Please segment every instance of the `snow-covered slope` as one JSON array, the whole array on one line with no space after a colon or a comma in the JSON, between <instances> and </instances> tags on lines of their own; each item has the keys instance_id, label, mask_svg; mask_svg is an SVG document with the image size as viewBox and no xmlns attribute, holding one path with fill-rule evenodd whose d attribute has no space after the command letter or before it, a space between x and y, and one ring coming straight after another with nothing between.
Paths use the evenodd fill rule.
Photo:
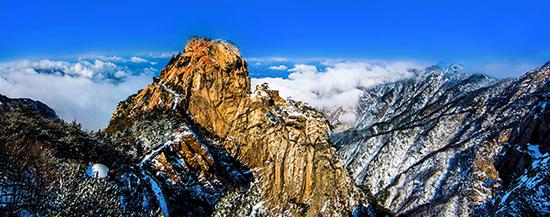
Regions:
<instances>
[{"instance_id":1,"label":"snow-covered slope","mask_svg":"<svg viewBox=\"0 0 550 217\"><path fill-rule=\"evenodd\" d=\"M369 190L381 205L398 214L440 216L468 215L484 213L494 197L498 195L503 185L501 176L506 176L507 171L497 171L495 166L499 153L503 152L504 145L519 125L529 116L530 112L548 101L550 65L548 64L519 78L498 81L483 75L470 75L458 72L454 66L449 69L430 67L413 78L382 85L366 90L360 102L360 115L353 129L331 135L337 147L356 183ZM542 144L544 153L548 152L548 139ZM548 186L547 178L540 186Z\"/></svg>"}]
</instances>

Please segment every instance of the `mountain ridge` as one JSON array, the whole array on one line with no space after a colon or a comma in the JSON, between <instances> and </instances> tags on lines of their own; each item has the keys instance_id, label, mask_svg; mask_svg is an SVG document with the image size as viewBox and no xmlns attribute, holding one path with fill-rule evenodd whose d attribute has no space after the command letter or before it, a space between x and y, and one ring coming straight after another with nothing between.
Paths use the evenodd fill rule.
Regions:
<instances>
[{"instance_id":1,"label":"mountain ridge","mask_svg":"<svg viewBox=\"0 0 550 217\"><path fill-rule=\"evenodd\" d=\"M517 79L507 79L499 81L483 76L470 75L447 78L440 69L432 68L435 73L427 73L422 76L382 85L367 90L361 99L362 111L354 129L332 136L339 151L356 182L367 187L385 207L399 214L416 215L445 215L451 213L486 215L484 211L498 195L502 184L498 175L509 171L496 170L497 158L503 146L510 137L510 130L522 122L529 114L529 110L538 106L539 101L549 100L539 94L548 92L549 68L543 66ZM542 143L542 147L548 147L548 143ZM536 213L545 209L531 210ZM493 184L482 184L489 181ZM539 132L539 136L546 132Z\"/></svg>"}]
</instances>

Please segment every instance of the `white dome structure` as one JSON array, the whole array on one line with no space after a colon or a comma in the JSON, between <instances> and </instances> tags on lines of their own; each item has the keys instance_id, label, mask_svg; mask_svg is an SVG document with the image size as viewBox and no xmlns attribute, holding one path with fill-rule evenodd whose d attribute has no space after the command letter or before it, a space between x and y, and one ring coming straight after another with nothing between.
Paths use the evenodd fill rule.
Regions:
<instances>
[{"instance_id":1,"label":"white dome structure","mask_svg":"<svg viewBox=\"0 0 550 217\"><path fill-rule=\"evenodd\" d=\"M108 176L109 168L106 166L102 164L91 164L86 170L86 174L88 177L102 179L107 177Z\"/></svg>"}]
</instances>

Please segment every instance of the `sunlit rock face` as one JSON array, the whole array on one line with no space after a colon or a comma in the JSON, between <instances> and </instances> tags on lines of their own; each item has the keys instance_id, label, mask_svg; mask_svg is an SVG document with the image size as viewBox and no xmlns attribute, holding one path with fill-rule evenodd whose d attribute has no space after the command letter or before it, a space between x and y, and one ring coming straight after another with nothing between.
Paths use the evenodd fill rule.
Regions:
<instances>
[{"instance_id":1,"label":"sunlit rock face","mask_svg":"<svg viewBox=\"0 0 550 217\"><path fill-rule=\"evenodd\" d=\"M349 215L359 203L364 198L348 176L343 164L330 143L328 123L322 114L300 102L282 99L275 90L271 90L267 85L259 85L252 94L245 61L236 46L224 41L194 38L187 43L183 52L173 58L155 81L138 93L119 104L105 133L129 142L128 149L136 153L139 168L145 169L162 191L168 213L185 214L245 215L291 215L306 216L329 215ZM187 203L186 198L196 199L202 210L188 206L186 211L178 207ZM193 191L189 189L189 182L197 183ZM159 123L159 127L153 127L145 122ZM151 115L157 112L164 115ZM190 177L186 174L196 174Z\"/></svg>"},{"instance_id":2,"label":"sunlit rock face","mask_svg":"<svg viewBox=\"0 0 550 217\"><path fill-rule=\"evenodd\" d=\"M419 73L413 78L374 87L365 91L359 106L360 115L353 129L340 133L335 133L332 137L352 176L356 183L371 192L381 205L398 214L421 216L490 215L512 213L519 215L548 214L548 173L541 171L548 167L548 161L544 160L549 148L547 125L548 113L544 110L550 96L550 63L517 79L495 80L482 75L469 75L450 69L433 67ZM528 155L528 140L537 145L538 159ZM514 198L501 195L511 191ZM525 179L533 180L534 184L526 185ZM529 173L519 178L525 170ZM518 134L527 136L521 140ZM514 205L508 205L508 201L514 201Z\"/></svg>"}]
</instances>

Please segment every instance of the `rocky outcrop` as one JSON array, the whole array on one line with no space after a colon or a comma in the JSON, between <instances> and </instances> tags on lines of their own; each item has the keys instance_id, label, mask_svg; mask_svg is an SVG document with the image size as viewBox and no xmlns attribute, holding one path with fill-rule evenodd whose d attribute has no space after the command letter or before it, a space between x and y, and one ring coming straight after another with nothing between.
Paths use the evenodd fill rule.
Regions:
<instances>
[{"instance_id":1,"label":"rocky outcrop","mask_svg":"<svg viewBox=\"0 0 550 217\"><path fill-rule=\"evenodd\" d=\"M166 137L161 136L154 139L143 139L153 133L171 135L177 126L195 128L192 135L201 135L204 139L183 135L179 139L171 141L168 149L154 145L143 145L143 152L136 151L138 156L147 153L154 169L148 171L152 174L170 174L174 177L184 175L172 169L183 165L198 170L208 178L210 171L209 166L222 164L215 158L209 156L211 150L226 152L240 164L252 172L253 180L242 180L251 182L248 188L238 188L257 199L235 197L235 188L229 192L222 192L225 198L213 197L210 201L213 205L220 200L226 202L217 206L220 210L215 211L221 215L232 215L247 214L315 216L320 215L349 215L358 204L355 199L363 198L356 188L331 144L328 133L330 127L323 115L300 102L282 99L275 90L271 90L265 85L260 85L251 93L246 61L242 58L237 47L224 41L199 38L193 38L186 44L184 52L172 58L159 77L150 85L118 106L109 125L105 130L106 134L115 135L130 131L133 136L128 137L127 141L167 141ZM166 129L149 131L136 128L136 124L147 114L161 111L181 120L172 120ZM167 164L165 155L178 155L180 160ZM171 194L167 184L161 183L164 194ZM178 212L173 208L181 204L169 204L168 212ZM209 140L210 147L200 148ZM160 180L166 179L156 175L153 179ZM172 180L174 186L178 185L178 180Z\"/></svg>"},{"instance_id":2,"label":"rocky outcrop","mask_svg":"<svg viewBox=\"0 0 550 217\"><path fill-rule=\"evenodd\" d=\"M508 185L506 180L515 180L516 175L509 178L509 173L521 172L533 162L519 157L504 158L502 163L497 163L503 153L507 152L503 149L522 124L537 123L545 123L541 120L529 121L531 111L541 107L541 103L548 101L550 68L546 66L528 73L516 80L512 79L498 81L483 75L470 75L458 72L455 67L444 69L433 67L418 72L414 78L377 86L365 91L360 107L361 114L353 130L334 134L333 138L356 183L369 190L382 205L398 214L427 216L482 215L495 215L487 211L494 201ZM541 152L548 152L547 134L542 126L521 128L520 132L531 133L527 136L541 145ZM543 178L535 188L547 188L549 182ZM517 199L522 202L535 200ZM525 144L526 142L512 142ZM526 146L521 150L527 150Z\"/></svg>"}]
</instances>

